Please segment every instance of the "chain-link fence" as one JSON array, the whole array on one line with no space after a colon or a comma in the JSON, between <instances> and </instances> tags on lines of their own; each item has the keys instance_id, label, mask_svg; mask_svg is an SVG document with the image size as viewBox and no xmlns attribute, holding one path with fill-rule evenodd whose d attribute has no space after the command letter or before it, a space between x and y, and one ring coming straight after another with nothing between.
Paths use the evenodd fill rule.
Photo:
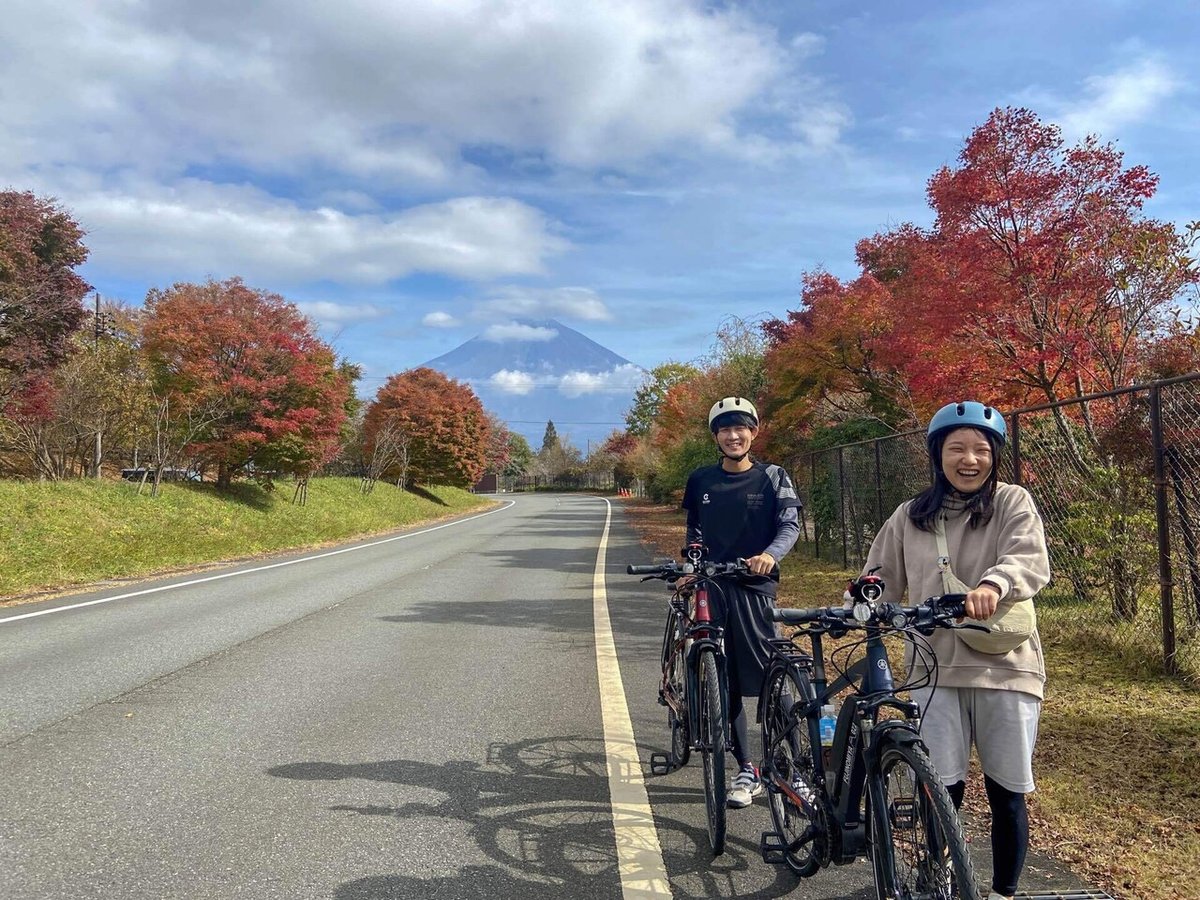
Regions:
<instances>
[{"instance_id":1,"label":"chain-link fence","mask_svg":"<svg viewBox=\"0 0 1200 900\"><path fill-rule=\"evenodd\" d=\"M1153 384L1017 411L1010 416L1010 450L1000 459L1000 479L1024 485L1032 494L1044 518L1054 581L1038 598L1044 642L1093 645L1101 641L1134 667L1147 664L1200 681L1200 404L1200 373ZM797 474L810 521L803 538L817 556L853 570L862 566L875 534L894 508L929 485L930 472L923 432L913 432L811 453Z\"/></svg>"}]
</instances>

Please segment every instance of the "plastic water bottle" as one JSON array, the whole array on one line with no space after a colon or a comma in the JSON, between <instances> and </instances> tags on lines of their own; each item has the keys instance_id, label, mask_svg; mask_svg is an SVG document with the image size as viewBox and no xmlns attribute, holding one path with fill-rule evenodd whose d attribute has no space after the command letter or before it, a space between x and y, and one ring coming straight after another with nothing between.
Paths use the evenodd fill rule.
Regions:
<instances>
[{"instance_id":1,"label":"plastic water bottle","mask_svg":"<svg viewBox=\"0 0 1200 900\"><path fill-rule=\"evenodd\" d=\"M836 710L834 705L822 705L819 727L822 760L827 788L832 792L835 778L831 768L832 764L832 750L836 726Z\"/></svg>"},{"instance_id":2,"label":"plastic water bottle","mask_svg":"<svg viewBox=\"0 0 1200 900\"><path fill-rule=\"evenodd\" d=\"M827 762L833 745L836 726L836 717L834 705L823 705L821 712L821 716L819 724L821 745Z\"/></svg>"}]
</instances>

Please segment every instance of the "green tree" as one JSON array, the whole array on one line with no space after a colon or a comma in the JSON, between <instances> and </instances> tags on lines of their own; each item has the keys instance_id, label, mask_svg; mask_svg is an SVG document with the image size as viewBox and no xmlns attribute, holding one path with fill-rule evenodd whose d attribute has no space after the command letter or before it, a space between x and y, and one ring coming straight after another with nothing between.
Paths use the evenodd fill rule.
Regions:
<instances>
[{"instance_id":1,"label":"green tree","mask_svg":"<svg viewBox=\"0 0 1200 900\"><path fill-rule=\"evenodd\" d=\"M662 405L670 389L675 385L696 377L700 371L696 366L686 363L668 361L651 369L642 385L635 392L633 404L625 417L628 433L636 437L643 437L650 433Z\"/></svg>"},{"instance_id":2,"label":"green tree","mask_svg":"<svg viewBox=\"0 0 1200 900\"><path fill-rule=\"evenodd\" d=\"M540 453L545 454L551 452L554 448L562 446L552 419L548 420L545 431L541 447Z\"/></svg>"},{"instance_id":3,"label":"green tree","mask_svg":"<svg viewBox=\"0 0 1200 900\"><path fill-rule=\"evenodd\" d=\"M508 436L508 461L502 473L507 477L518 477L527 473L534 458L534 454L528 442L524 436L518 433L509 431Z\"/></svg>"}]
</instances>

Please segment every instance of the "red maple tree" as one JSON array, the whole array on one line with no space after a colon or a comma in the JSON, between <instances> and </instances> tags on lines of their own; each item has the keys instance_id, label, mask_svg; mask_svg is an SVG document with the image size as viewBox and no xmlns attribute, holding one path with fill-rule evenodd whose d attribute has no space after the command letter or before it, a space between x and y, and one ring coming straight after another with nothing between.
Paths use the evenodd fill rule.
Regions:
<instances>
[{"instance_id":1,"label":"red maple tree","mask_svg":"<svg viewBox=\"0 0 1200 900\"><path fill-rule=\"evenodd\" d=\"M1124 167L1122 153L1092 137L1068 148L1058 128L1025 109L997 109L968 137L956 167L944 167L929 180L928 198L937 220L929 230L908 224L860 242L856 253L863 275L847 285L821 272L806 277L801 309L768 326L768 408L783 421L803 430L814 420L859 414L895 425L906 419L921 419L949 399L974 396L1012 408L1117 388L1154 374L1165 340L1186 347L1186 329L1176 321L1180 292L1198 281L1188 236L1141 213L1158 180L1143 166Z\"/></svg>"},{"instance_id":2,"label":"red maple tree","mask_svg":"<svg viewBox=\"0 0 1200 900\"><path fill-rule=\"evenodd\" d=\"M41 199L30 192L0 191L0 412L23 418L44 418L51 413L54 401L49 376L71 351L71 336L83 324L86 314L80 302L91 287L75 270L89 255L82 241L84 232L71 216L51 199Z\"/></svg>"},{"instance_id":3,"label":"red maple tree","mask_svg":"<svg viewBox=\"0 0 1200 900\"><path fill-rule=\"evenodd\" d=\"M191 414L193 422L202 422L189 437L188 450L198 458L217 467L219 485L227 487L233 475L251 466L258 471L282 471L303 477L335 455L351 392L352 371L338 366L332 349L315 335L312 325L295 306L279 295L247 287L239 277L200 284L177 284L166 290L152 290L147 296L143 344L158 394L169 402L177 420Z\"/></svg>"},{"instance_id":4,"label":"red maple tree","mask_svg":"<svg viewBox=\"0 0 1200 900\"><path fill-rule=\"evenodd\" d=\"M364 431L369 450L381 428L399 429L407 442L406 479L412 482L466 487L477 483L496 448L491 446L491 427L481 401L470 387L428 367L421 367L390 376L366 411ZM383 472L383 477L395 477L395 472Z\"/></svg>"}]
</instances>

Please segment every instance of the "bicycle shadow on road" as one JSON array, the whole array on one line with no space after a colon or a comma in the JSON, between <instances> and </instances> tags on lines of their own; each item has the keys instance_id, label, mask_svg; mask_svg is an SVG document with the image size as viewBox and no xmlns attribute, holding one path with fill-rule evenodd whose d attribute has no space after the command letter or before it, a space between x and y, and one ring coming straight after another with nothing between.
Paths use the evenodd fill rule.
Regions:
<instances>
[{"instance_id":1,"label":"bicycle shadow on road","mask_svg":"<svg viewBox=\"0 0 1200 900\"><path fill-rule=\"evenodd\" d=\"M478 855L468 855L453 874L421 879L403 871L344 882L333 895L341 900L374 898L443 896L459 898L521 897L525 900L568 897L620 897L620 888L603 740L581 736L557 736L489 746L485 761L455 760L439 763L405 759L360 763L310 761L282 764L266 771L273 777L302 781L362 780L409 786L417 796L437 792L439 799L392 804L335 804L326 808L336 816L348 813L378 818L381 827L394 827L397 844L404 845L413 831L412 820L427 818L462 821ZM737 896L758 899L790 894L796 883L788 873L763 865L756 844L734 839L718 865L713 864L704 827L657 814L656 820L675 897ZM752 866L763 869L755 892L731 891L730 877ZM679 790L674 802L704 804L699 787ZM394 858L412 858L411 846ZM347 793L359 799L362 788L349 788Z\"/></svg>"}]
</instances>

